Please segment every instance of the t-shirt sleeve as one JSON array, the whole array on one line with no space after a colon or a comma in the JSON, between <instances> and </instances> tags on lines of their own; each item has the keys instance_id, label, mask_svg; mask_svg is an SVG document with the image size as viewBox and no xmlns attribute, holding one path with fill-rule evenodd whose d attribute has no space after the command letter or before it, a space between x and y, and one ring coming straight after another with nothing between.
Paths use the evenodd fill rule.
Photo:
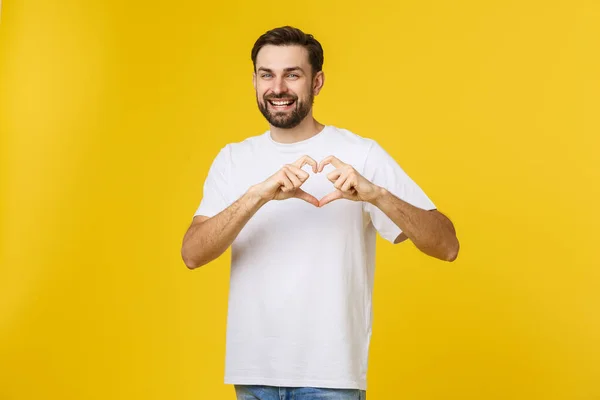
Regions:
<instances>
[{"instance_id":1,"label":"t-shirt sleeve","mask_svg":"<svg viewBox=\"0 0 600 400\"><path fill-rule=\"evenodd\" d=\"M213 161L204 182L203 196L197 209L194 216L201 215L209 217L213 217L225 209L231 204L229 192L230 184L230 171L231 167L230 162L230 155L228 146L224 146L220 151Z\"/></svg>"},{"instance_id":2,"label":"t-shirt sleeve","mask_svg":"<svg viewBox=\"0 0 600 400\"><path fill-rule=\"evenodd\" d=\"M363 176L374 184L384 188L397 197L406 202L416 207L426 210L432 210L436 208L434 204L425 193L407 174L400 166L377 142L373 142L365 161ZM375 228L382 237L392 243L402 231L384 212L374 205L366 202L364 204L365 209L368 213Z\"/></svg>"}]
</instances>

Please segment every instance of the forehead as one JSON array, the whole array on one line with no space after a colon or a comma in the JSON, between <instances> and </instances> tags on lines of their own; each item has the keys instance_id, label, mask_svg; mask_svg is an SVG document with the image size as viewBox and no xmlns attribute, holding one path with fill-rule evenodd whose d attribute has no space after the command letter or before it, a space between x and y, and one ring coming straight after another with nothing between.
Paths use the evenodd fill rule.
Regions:
<instances>
[{"instance_id":1,"label":"forehead","mask_svg":"<svg viewBox=\"0 0 600 400\"><path fill-rule=\"evenodd\" d=\"M256 68L264 67L273 70L282 70L285 68L297 66L301 67L307 71L310 65L309 62L308 51L303 46L295 45L282 46L266 45L260 49L257 55L256 62Z\"/></svg>"}]
</instances>

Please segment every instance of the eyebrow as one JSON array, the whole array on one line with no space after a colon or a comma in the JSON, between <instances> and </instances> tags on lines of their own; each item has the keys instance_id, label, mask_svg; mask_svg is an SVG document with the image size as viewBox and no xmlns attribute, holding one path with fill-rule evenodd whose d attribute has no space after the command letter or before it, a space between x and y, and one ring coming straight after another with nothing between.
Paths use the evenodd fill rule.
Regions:
<instances>
[{"instance_id":1,"label":"eyebrow","mask_svg":"<svg viewBox=\"0 0 600 400\"><path fill-rule=\"evenodd\" d=\"M299 71L303 73L305 72L300 67L296 66L294 67L289 67L284 69L284 73L285 72ZM271 69L263 67L259 67L258 70L259 71L264 71L270 73L274 72Z\"/></svg>"}]
</instances>

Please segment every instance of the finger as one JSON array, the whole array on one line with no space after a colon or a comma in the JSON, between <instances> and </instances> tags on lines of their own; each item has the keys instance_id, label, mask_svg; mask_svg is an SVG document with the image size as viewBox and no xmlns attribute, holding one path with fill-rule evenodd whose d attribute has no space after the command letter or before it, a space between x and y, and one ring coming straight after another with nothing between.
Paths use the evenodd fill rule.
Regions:
<instances>
[{"instance_id":1,"label":"finger","mask_svg":"<svg viewBox=\"0 0 600 400\"><path fill-rule=\"evenodd\" d=\"M334 166L335 168L339 168L345 165L345 164L335 157L336 156L331 155L322 160L319 164L318 168L318 172L322 172L323 168L327 165L330 164Z\"/></svg>"},{"instance_id":2,"label":"finger","mask_svg":"<svg viewBox=\"0 0 600 400\"><path fill-rule=\"evenodd\" d=\"M284 171L281 171L278 181L278 182L281 186L282 187L280 189L284 192L289 192L294 190L294 186L290 180L287 176Z\"/></svg>"},{"instance_id":3,"label":"finger","mask_svg":"<svg viewBox=\"0 0 600 400\"><path fill-rule=\"evenodd\" d=\"M353 178L349 177L351 178L346 179L346 180L342 186L341 189L342 192L347 192L356 185L356 184Z\"/></svg>"},{"instance_id":4,"label":"finger","mask_svg":"<svg viewBox=\"0 0 600 400\"><path fill-rule=\"evenodd\" d=\"M334 187L339 190L341 190L341 189L344 184L348 179L348 173L342 173L338 179L334 182Z\"/></svg>"},{"instance_id":5,"label":"finger","mask_svg":"<svg viewBox=\"0 0 600 400\"><path fill-rule=\"evenodd\" d=\"M327 179L333 183L335 183L340 176L342 175L343 171L344 170L338 169L335 170L331 172L327 175Z\"/></svg>"},{"instance_id":6,"label":"finger","mask_svg":"<svg viewBox=\"0 0 600 400\"><path fill-rule=\"evenodd\" d=\"M292 164L301 169L305 164L311 165L314 173L317 173L317 169L318 165L316 161L314 159L307 155L305 155Z\"/></svg>"},{"instance_id":7,"label":"finger","mask_svg":"<svg viewBox=\"0 0 600 400\"><path fill-rule=\"evenodd\" d=\"M299 188L302 184L302 183L298 177L291 171L286 168L285 170L284 168L284 172L295 188Z\"/></svg>"},{"instance_id":8,"label":"finger","mask_svg":"<svg viewBox=\"0 0 600 400\"><path fill-rule=\"evenodd\" d=\"M335 200L341 199L343 198L343 194L341 191L337 190L323 197L319 202L319 207L321 207Z\"/></svg>"},{"instance_id":9,"label":"finger","mask_svg":"<svg viewBox=\"0 0 600 400\"><path fill-rule=\"evenodd\" d=\"M301 189L296 189L296 193L295 193L294 197L301 199L317 207L319 207L319 200L314 197Z\"/></svg>"},{"instance_id":10,"label":"finger","mask_svg":"<svg viewBox=\"0 0 600 400\"><path fill-rule=\"evenodd\" d=\"M301 182L305 181L309 178L309 174L305 171L292 164L287 164L285 167L299 178Z\"/></svg>"}]
</instances>

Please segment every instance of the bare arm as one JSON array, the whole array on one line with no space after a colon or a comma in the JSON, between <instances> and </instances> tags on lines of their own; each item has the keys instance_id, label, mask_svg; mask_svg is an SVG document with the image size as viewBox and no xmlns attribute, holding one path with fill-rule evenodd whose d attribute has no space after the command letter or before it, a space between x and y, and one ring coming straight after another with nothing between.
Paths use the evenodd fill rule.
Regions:
<instances>
[{"instance_id":1,"label":"bare arm","mask_svg":"<svg viewBox=\"0 0 600 400\"><path fill-rule=\"evenodd\" d=\"M301 169L306 164L310 164L316 172L317 162L305 155L294 163L286 165L262 183L252 186L242 197L218 214L210 218L203 216L196 216L184 236L181 252L182 258L186 266L191 269L195 269L212 261L225 252L251 218L263 205L272 200L284 200L294 197L306 201L315 206L319 204L318 200L309 194L303 191L300 187L310 175Z\"/></svg>"},{"instance_id":2,"label":"bare arm","mask_svg":"<svg viewBox=\"0 0 600 400\"><path fill-rule=\"evenodd\" d=\"M454 261L458 255L459 244L453 224L449 219L437 210L427 211L414 206L400 199L385 189L374 184L362 176L351 166L340 161L335 156L329 156L318 165L321 172L326 164L331 164L337 169L327 175L328 179L333 183L336 190L326 196L320 200L320 207L339 199L368 202L376 206L390 218L403 232L395 239L395 244L409 238L419 250L428 255L446 261Z\"/></svg>"},{"instance_id":3,"label":"bare arm","mask_svg":"<svg viewBox=\"0 0 600 400\"><path fill-rule=\"evenodd\" d=\"M403 234L411 240L419 250L428 255L446 261L454 261L458 255L459 244L453 224L449 219L437 210L424 210L414 206L402 200L383 188L377 188L378 195L371 202L386 214L404 232L396 239L396 243L402 241Z\"/></svg>"},{"instance_id":4,"label":"bare arm","mask_svg":"<svg viewBox=\"0 0 600 400\"><path fill-rule=\"evenodd\" d=\"M211 218L203 216L196 216L184 237L181 252L183 260L188 268L193 269L209 263L224 253L250 219L266 202L250 190L225 210Z\"/></svg>"}]
</instances>

